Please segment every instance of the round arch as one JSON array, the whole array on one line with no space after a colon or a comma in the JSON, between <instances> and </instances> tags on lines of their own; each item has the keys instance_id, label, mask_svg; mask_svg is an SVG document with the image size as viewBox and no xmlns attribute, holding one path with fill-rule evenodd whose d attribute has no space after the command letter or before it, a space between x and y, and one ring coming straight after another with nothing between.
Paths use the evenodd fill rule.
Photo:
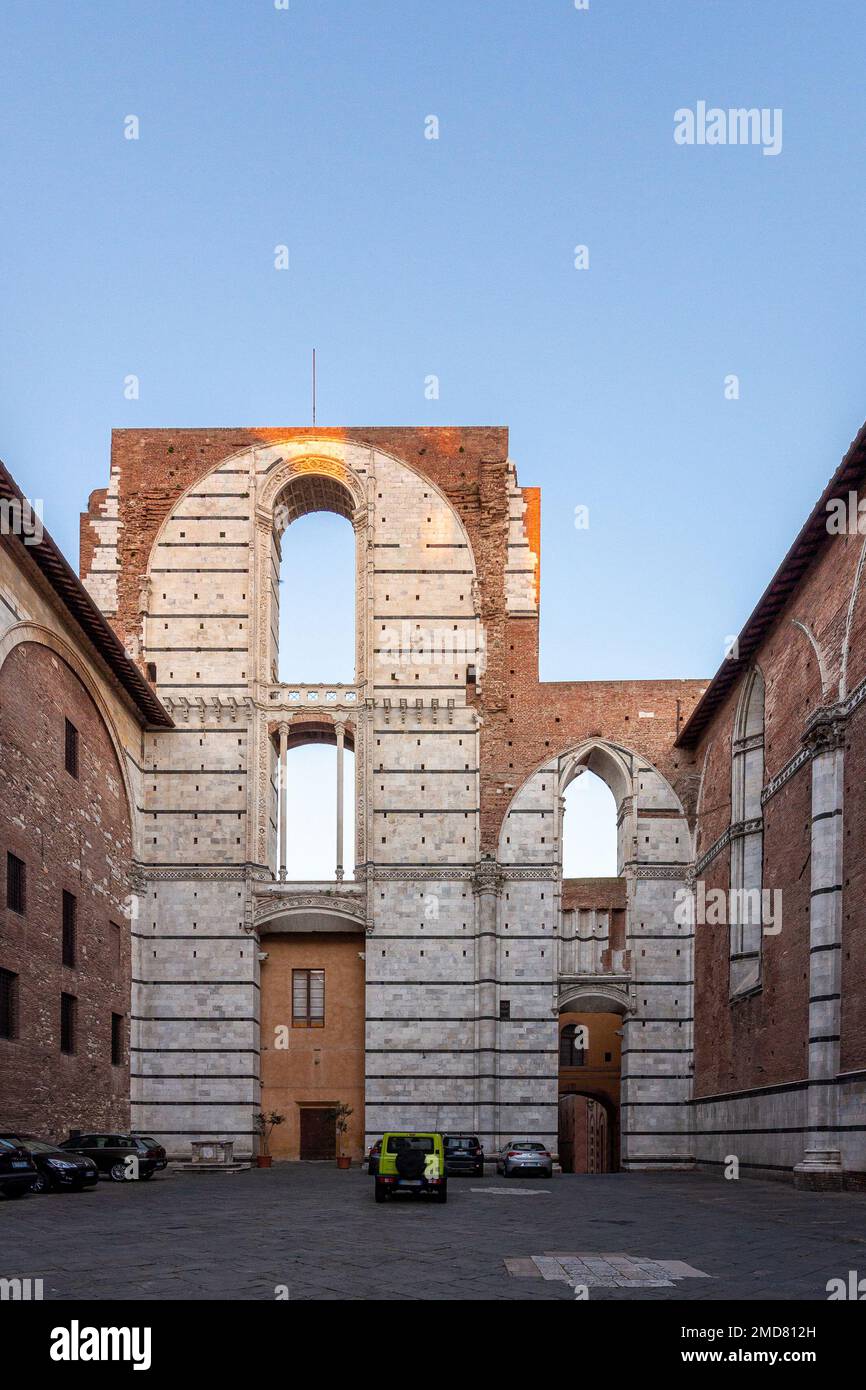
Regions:
<instances>
[{"instance_id":1,"label":"round arch","mask_svg":"<svg viewBox=\"0 0 866 1390\"><path fill-rule=\"evenodd\" d=\"M632 1012L632 1006L627 990L606 981L600 981L596 984L588 985L584 983L564 985L559 991L557 1013L617 1013L625 1016Z\"/></svg>"},{"instance_id":2,"label":"round arch","mask_svg":"<svg viewBox=\"0 0 866 1390\"><path fill-rule=\"evenodd\" d=\"M342 906L329 905L325 908L311 898L308 903L301 902L288 906L280 904L256 919L256 930L260 935L293 933L302 934L313 932L348 933L365 934L367 926L365 918L354 905Z\"/></svg>"},{"instance_id":3,"label":"round arch","mask_svg":"<svg viewBox=\"0 0 866 1390\"><path fill-rule=\"evenodd\" d=\"M0 638L0 672L11 652L20 645L31 643L48 648L69 668L79 681L94 704L107 731L124 791L130 823L134 859L140 860L140 829L133 792L126 761L126 755L116 725L104 696L88 668L81 660L76 651L58 634L38 623L26 621L8 628Z\"/></svg>"}]
</instances>

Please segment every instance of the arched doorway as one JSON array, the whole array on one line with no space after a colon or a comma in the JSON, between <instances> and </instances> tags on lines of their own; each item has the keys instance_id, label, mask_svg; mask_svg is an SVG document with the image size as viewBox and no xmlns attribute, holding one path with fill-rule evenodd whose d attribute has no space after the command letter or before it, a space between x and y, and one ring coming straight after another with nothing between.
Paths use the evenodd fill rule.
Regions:
<instances>
[{"instance_id":1,"label":"arched doorway","mask_svg":"<svg viewBox=\"0 0 866 1390\"><path fill-rule=\"evenodd\" d=\"M588 998L572 1000L561 1009L559 1021L559 1155L564 1172L595 1173L617 1171L619 1167L621 1066L623 1017L607 1000Z\"/></svg>"}]
</instances>

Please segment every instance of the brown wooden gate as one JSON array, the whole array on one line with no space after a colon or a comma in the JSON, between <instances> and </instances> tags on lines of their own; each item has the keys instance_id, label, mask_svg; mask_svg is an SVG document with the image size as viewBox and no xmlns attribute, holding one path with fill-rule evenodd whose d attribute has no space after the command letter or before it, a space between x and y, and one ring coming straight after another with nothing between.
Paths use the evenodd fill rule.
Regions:
<instances>
[{"instance_id":1,"label":"brown wooden gate","mask_svg":"<svg viewBox=\"0 0 866 1390\"><path fill-rule=\"evenodd\" d=\"M336 1140L335 1113L333 1108L305 1106L300 1109L300 1160L333 1160L336 1156Z\"/></svg>"}]
</instances>

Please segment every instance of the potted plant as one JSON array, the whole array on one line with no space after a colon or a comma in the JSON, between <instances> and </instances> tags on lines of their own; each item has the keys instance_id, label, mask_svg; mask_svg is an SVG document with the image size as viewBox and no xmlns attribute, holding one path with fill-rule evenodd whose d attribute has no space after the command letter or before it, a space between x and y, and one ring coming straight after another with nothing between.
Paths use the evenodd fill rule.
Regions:
<instances>
[{"instance_id":1,"label":"potted plant","mask_svg":"<svg viewBox=\"0 0 866 1390\"><path fill-rule=\"evenodd\" d=\"M254 1128L260 1139L260 1150L256 1158L256 1165L260 1168L270 1168L272 1164L272 1159L269 1153L269 1139L274 1129L285 1121L285 1116L273 1110L268 1114L261 1112L257 1113L254 1118Z\"/></svg>"},{"instance_id":2,"label":"potted plant","mask_svg":"<svg viewBox=\"0 0 866 1390\"><path fill-rule=\"evenodd\" d=\"M351 1165L351 1156L342 1154L343 1140L349 1128L349 1118L353 1113L353 1109L342 1103L335 1108L335 1125L337 1136L337 1167L341 1169L348 1169Z\"/></svg>"}]
</instances>

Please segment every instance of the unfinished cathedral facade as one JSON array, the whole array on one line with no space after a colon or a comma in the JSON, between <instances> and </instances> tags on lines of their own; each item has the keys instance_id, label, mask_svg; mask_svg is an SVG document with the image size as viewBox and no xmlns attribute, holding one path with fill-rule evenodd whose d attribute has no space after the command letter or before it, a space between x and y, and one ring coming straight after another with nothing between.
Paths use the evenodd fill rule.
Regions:
<instances>
[{"instance_id":1,"label":"unfinished cathedral facade","mask_svg":"<svg viewBox=\"0 0 866 1390\"><path fill-rule=\"evenodd\" d=\"M50 540L0 536L0 831L6 850L5 909L0 902L0 1057L4 1124L34 1131L130 1123L183 1159L194 1141L231 1140L239 1158L256 1152L258 1114L281 1114L270 1148L277 1158L328 1158L339 1144L356 1157L388 1127L478 1134L488 1155L515 1136L555 1147L567 1169L729 1167L814 1187L866 1186L866 912L864 908L866 575L866 428L857 436L712 680L539 682L540 496L519 483L504 428L123 430L113 435L109 486L95 491L82 518L80 582ZM336 685L279 650L279 607L305 598L277 581L281 554L299 517L325 509L346 519L355 535L355 679ZM335 747L337 775L332 874L317 878L294 869L285 810L294 750L312 742ZM563 878L563 801L572 780L589 772L604 780L617 806L618 876L583 880ZM343 863L343 812L354 808L355 870ZM45 852L59 825L70 842L59 857ZM13 507L23 499L3 470L0 491ZM757 900L758 917L737 918L734 903Z\"/></svg>"},{"instance_id":2,"label":"unfinished cathedral facade","mask_svg":"<svg viewBox=\"0 0 866 1390\"><path fill-rule=\"evenodd\" d=\"M539 496L519 485L503 429L282 431L123 431L115 433L110 487L94 494L82 522L82 578L170 714L173 727L146 732L142 758L131 1011L132 1123L182 1156L194 1138L231 1137L240 1155L252 1149L252 1117L263 1105L288 1115L273 1152L313 1154L324 1112L347 1103L353 1152L390 1127L478 1133L489 1152L517 1133L557 1145L561 1016L612 1012L622 1017L621 1159L626 1166L686 1163L692 1049L692 932L674 920L675 891L689 872L690 844L673 741L704 688L700 682L538 684ZM315 509L348 517L356 540L356 673L352 685L327 685L316 670L298 671L294 683L277 680L279 553L294 520ZM285 788L291 750L308 741L354 750L354 795L356 842L354 879L343 875L338 825L332 881L290 881L286 874ZM618 807L619 865L627 901L624 928L612 934L610 911L563 911L561 821L565 787L586 767L608 782Z\"/></svg>"}]
</instances>

